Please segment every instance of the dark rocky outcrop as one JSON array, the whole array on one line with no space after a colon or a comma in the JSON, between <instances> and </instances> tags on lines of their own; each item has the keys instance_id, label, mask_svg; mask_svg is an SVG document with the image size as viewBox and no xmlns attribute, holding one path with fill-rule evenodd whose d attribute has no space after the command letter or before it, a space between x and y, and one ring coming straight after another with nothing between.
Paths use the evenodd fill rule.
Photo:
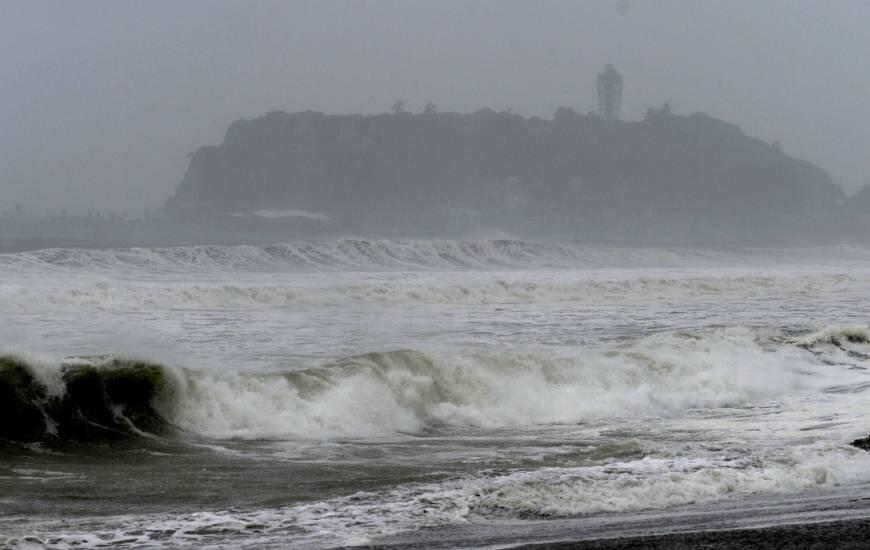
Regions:
<instances>
[{"instance_id":1,"label":"dark rocky outcrop","mask_svg":"<svg viewBox=\"0 0 870 550\"><path fill-rule=\"evenodd\" d=\"M344 230L408 234L444 234L474 226L496 226L521 235L641 240L700 240L785 239L815 232L836 219L845 195L823 169L784 154L779 147L745 135L738 127L700 113L680 117L667 110L651 110L642 122L608 122L595 115L584 115L562 108L549 120L487 110L468 114L444 113L329 116L314 112L294 113L272 112L260 118L232 123L221 146L203 147L193 154L181 185L166 206L168 213L185 218L281 208L324 213Z\"/></svg>"}]
</instances>

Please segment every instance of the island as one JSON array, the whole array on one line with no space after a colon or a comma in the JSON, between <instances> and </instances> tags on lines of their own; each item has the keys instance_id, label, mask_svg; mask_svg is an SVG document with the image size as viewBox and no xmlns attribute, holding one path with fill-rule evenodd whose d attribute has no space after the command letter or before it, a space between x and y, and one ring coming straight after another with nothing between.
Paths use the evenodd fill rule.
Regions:
<instances>
[{"instance_id":1,"label":"island","mask_svg":"<svg viewBox=\"0 0 870 550\"><path fill-rule=\"evenodd\" d=\"M308 228L384 236L483 236L502 233L530 238L577 238L632 241L702 241L795 240L832 233L838 226L847 196L823 169L784 153L781 147L746 135L738 127L700 112L681 117L666 106L649 110L643 120L626 122L560 107L551 120L486 109L469 114L439 113L432 105L419 115L399 110L379 115L328 115L317 112L271 112L258 118L233 122L220 145L203 147L191 154L189 166L176 193L166 202L165 211L176 220L283 221Z\"/></svg>"}]
</instances>

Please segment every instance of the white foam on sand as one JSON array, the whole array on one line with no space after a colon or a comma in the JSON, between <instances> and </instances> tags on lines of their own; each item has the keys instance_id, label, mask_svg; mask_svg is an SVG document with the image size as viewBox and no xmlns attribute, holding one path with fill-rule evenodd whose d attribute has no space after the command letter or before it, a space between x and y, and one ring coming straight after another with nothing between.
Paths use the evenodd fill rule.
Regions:
<instances>
[{"instance_id":1,"label":"white foam on sand","mask_svg":"<svg viewBox=\"0 0 870 550\"><path fill-rule=\"evenodd\" d=\"M340 545L363 546L376 542L377 538L407 531L456 525L481 524L618 512L628 512L714 502L750 496L811 491L870 480L870 458L862 451L816 445L788 449L766 456L687 458L650 458L577 468L546 468L532 471L486 472L436 483L403 485L381 492L362 492L340 498L282 508L254 510L229 510L168 515L120 516L101 518L96 529L87 519L59 522L45 521L29 525L27 534L8 533L0 542L14 547L46 544L56 548L135 547L152 544L187 545L220 545L318 547Z\"/></svg>"}]
</instances>

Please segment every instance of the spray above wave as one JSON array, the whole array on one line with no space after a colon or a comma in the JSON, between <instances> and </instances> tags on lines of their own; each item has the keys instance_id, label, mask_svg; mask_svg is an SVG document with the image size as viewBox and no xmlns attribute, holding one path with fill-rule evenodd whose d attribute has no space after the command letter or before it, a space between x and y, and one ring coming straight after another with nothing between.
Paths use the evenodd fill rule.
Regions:
<instances>
[{"instance_id":1,"label":"spray above wave","mask_svg":"<svg viewBox=\"0 0 870 550\"><path fill-rule=\"evenodd\" d=\"M821 263L870 261L870 250L864 247L843 245L810 249L772 250L756 249L714 250L577 245L561 245L515 240L454 241L424 240L414 241L343 239L334 241L289 243L266 246L189 246L154 248L104 249L49 249L11 254L0 254L0 267L9 272L20 270L84 270L98 272L147 272L166 273L234 270L249 271L423 271L588 268L615 267L666 267L690 265L733 265L737 263L804 262L809 260Z\"/></svg>"},{"instance_id":2,"label":"spray above wave","mask_svg":"<svg viewBox=\"0 0 870 550\"><path fill-rule=\"evenodd\" d=\"M177 417L183 426L214 437L304 437L369 436L453 426L496 428L552 424L570 424L604 419L678 416L691 409L739 406L831 384L831 366L818 359L814 352L751 330L736 328L696 334L673 332L648 337L628 345L603 349L584 348L558 353L543 351L508 354L470 354L446 356L407 350L356 356L321 367L282 375L281 379L232 374L187 377L186 393L197 397L181 404Z\"/></svg>"},{"instance_id":3,"label":"spray above wave","mask_svg":"<svg viewBox=\"0 0 870 550\"><path fill-rule=\"evenodd\" d=\"M178 369L119 359L49 369L8 357L2 359L2 405L7 418L19 416L28 422L2 428L3 439L90 438L165 432L169 426L203 437L271 439L357 437L418 432L452 426L493 428L553 424L570 424L601 419L676 416L695 408L737 406L830 384L824 370L833 368L815 355L825 351L802 340L774 338L744 329L723 329L701 334L664 333L611 349L580 348L571 353L534 352L494 355L483 353L445 356L406 350L360 355L304 370L260 374L245 372ZM841 330L850 334L869 329L853 327Z\"/></svg>"}]
</instances>

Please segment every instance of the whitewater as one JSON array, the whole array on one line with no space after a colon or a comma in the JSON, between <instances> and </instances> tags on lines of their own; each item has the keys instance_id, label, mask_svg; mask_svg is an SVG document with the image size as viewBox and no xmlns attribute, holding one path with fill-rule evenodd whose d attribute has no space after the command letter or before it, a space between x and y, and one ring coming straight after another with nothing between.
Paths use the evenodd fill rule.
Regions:
<instances>
[{"instance_id":1,"label":"whitewater","mask_svg":"<svg viewBox=\"0 0 870 550\"><path fill-rule=\"evenodd\" d=\"M0 256L0 547L236 547L319 548L379 545L496 546L675 529L689 517L699 527L870 515L859 499L870 480L870 455L848 443L870 433L865 417L870 403L870 249L861 246L670 248L498 241L403 241L348 239L255 246L193 246L117 249L48 249Z\"/></svg>"}]
</instances>

